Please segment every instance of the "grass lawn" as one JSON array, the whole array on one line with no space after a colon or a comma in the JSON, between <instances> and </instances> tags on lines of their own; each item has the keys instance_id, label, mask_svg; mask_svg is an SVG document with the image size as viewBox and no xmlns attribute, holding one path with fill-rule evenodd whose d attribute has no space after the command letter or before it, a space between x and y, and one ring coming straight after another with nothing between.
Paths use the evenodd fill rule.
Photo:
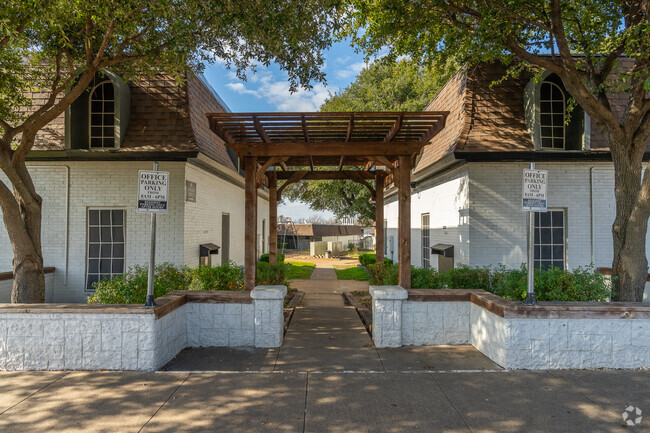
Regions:
<instances>
[{"instance_id":1,"label":"grass lawn","mask_svg":"<svg viewBox=\"0 0 650 433\"><path fill-rule=\"evenodd\" d=\"M334 266L337 277L337 279L342 280L346 280L369 281L369 275L364 268L359 267L339 266Z\"/></svg>"},{"instance_id":2,"label":"grass lawn","mask_svg":"<svg viewBox=\"0 0 650 433\"><path fill-rule=\"evenodd\" d=\"M316 265L312 263L300 262L285 262L290 265L287 274L287 279L309 279Z\"/></svg>"}]
</instances>

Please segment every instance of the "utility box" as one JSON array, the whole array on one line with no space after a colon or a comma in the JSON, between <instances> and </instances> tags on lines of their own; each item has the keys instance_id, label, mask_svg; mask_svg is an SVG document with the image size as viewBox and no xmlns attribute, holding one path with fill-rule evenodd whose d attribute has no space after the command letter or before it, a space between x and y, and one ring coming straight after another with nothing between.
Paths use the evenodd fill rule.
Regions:
<instances>
[{"instance_id":1,"label":"utility box","mask_svg":"<svg viewBox=\"0 0 650 433\"><path fill-rule=\"evenodd\" d=\"M199 253L200 259L199 264L206 266L211 266L211 256L214 254L218 254L220 247L212 243L200 244L200 255Z\"/></svg>"},{"instance_id":2,"label":"utility box","mask_svg":"<svg viewBox=\"0 0 650 433\"><path fill-rule=\"evenodd\" d=\"M454 268L454 246L447 244L436 244L431 247L431 253L438 256L438 272L445 272L449 270Z\"/></svg>"}]
</instances>

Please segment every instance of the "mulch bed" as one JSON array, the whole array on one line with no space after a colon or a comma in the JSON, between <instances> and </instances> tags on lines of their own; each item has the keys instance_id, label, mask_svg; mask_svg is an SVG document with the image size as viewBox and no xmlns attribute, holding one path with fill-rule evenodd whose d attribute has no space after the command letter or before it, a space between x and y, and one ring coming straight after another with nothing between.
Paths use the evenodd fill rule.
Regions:
<instances>
[{"instance_id":1,"label":"mulch bed","mask_svg":"<svg viewBox=\"0 0 650 433\"><path fill-rule=\"evenodd\" d=\"M372 336L372 299L368 291L353 291L351 292L344 292L343 295L346 303L354 307L365 326L368 333Z\"/></svg>"}]
</instances>

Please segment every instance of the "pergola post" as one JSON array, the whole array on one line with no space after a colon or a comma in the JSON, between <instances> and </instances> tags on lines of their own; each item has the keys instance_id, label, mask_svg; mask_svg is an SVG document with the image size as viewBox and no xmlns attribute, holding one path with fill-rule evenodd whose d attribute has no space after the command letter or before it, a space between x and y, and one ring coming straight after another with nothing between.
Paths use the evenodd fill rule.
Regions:
<instances>
[{"instance_id":1,"label":"pergola post","mask_svg":"<svg viewBox=\"0 0 650 433\"><path fill-rule=\"evenodd\" d=\"M384 236L384 187L385 173L378 173L375 175L376 207L376 251L376 263L383 264L384 260L385 241Z\"/></svg>"},{"instance_id":2,"label":"pergola post","mask_svg":"<svg viewBox=\"0 0 650 433\"><path fill-rule=\"evenodd\" d=\"M399 262L399 285L407 290L411 288L411 201L410 180L411 156L399 156L399 189L398 193L399 201L399 231L398 236L399 248L398 252Z\"/></svg>"},{"instance_id":3,"label":"pergola post","mask_svg":"<svg viewBox=\"0 0 650 433\"><path fill-rule=\"evenodd\" d=\"M269 262L272 266L277 263L277 203L278 199L277 194L277 177L275 171L268 172L269 182Z\"/></svg>"},{"instance_id":4,"label":"pergola post","mask_svg":"<svg viewBox=\"0 0 650 433\"><path fill-rule=\"evenodd\" d=\"M245 178L245 215L244 276L244 290L253 290L256 284L256 263L257 259L256 255L257 239L257 187L256 182L257 158L253 156L247 156L244 158Z\"/></svg>"}]
</instances>

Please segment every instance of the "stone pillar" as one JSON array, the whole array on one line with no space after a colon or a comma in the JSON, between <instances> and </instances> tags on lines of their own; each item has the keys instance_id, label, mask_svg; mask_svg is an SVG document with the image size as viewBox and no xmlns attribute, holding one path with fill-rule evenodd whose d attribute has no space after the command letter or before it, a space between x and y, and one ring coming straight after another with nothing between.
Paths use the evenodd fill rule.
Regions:
<instances>
[{"instance_id":1,"label":"stone pillar","mask_svg":"<svg viewBox=\"0 0 650 433\"><path fill-rule=\"evenodd\" d=\"M372 297L372 331L374 342L376 347L402 347L402 302L408 298L408 291L399 286L370 286L369 290Z\"/></svg>"},{"instance_id":2,"label":"stone pillar","mask_svg":"<svg viewBox=\"0 0 650 433\"><path fill-rule=\"evenodd\" d=\"M283 313L284 301L287 291L286 285L274 285L272 286L257 286L251 293L251 298L253 299L255 320L254 327L255 348L270 348L279 347L282 345L284 330L284 317Z\"/></svg>"}]
</instances>

